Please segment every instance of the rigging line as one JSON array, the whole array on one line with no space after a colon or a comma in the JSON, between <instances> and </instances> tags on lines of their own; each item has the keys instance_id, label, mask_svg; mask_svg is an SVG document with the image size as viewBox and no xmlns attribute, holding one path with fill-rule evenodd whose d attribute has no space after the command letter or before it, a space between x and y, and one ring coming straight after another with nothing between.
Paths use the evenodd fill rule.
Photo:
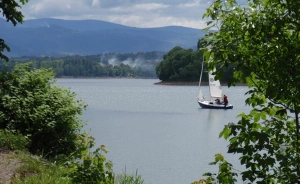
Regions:
<instances>
[{"instance_id":1,"label":"rigging line","mask_svg":"<svg viewBox=\"0 0 300 184\"><path fill-rule=\"evenodd\" d=\"M202 67L199 81L199 89L200 87L202 77L203 69L204 60L204 56L203 55Z\"/></svg>"}]
</instances>

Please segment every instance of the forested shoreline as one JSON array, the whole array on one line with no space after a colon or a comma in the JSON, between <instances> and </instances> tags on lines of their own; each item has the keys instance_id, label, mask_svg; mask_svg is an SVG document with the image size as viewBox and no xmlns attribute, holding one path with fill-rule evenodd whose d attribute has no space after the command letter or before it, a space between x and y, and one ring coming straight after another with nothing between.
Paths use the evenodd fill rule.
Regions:
<instances>
[{"instance_id":1,"label":"forested shoreline","mask_svg":"<svg viewBox=\"0 0 300 184\"><path fill-rule=\"evenodd\" d=\"M29 57L11 58L9 62L3 61L5 60L0 61L0 70L5 71L12 70L16 63L26 63L32 61L35 68L53 68L55 75L55 77L60 78L66 77L73 78L156 78L155 68L157 63L161 61L165 52L154 51L152 52L128 53L121 54L119 53L107 53L95 55L91 55L83 56L76 55L63 57Z\"/></svg>"},{"instance_id":2,"label":"forested shoreline","mask_svg":"<svg viewBox=\"0 0 300 184\"><path fill-rule=\"evenodd\" d=\"M201 52L190 49L185 49L178 46L175 47L163 56L163 60L157 64L155 70L156 70L156 74L159 79L166 84L169 83L195 82L199 81L202 65L203 60L203 56ZM232 74L235 66L230 66L227 68L222 70L224 74L221 79L221 83L227 83L232 78ZM203 63L203 69L202 82L208 82L208 74L207 76L208 70L207 63ZM201 39L198 42L198 51L201 47ZM217 70L220 67L216 66Z\"/></svg>"},{"instance_id":3,"label":"forested shoreline","mask_svg":"<svg viewBox=\"0 0 300 184\"><path fill-rule=\"evenodd\" d=\"M185 49L178 46L166 53L157 51L150 52L130 53L106 53L95 55L90 55L84 56L76 55L61 57L29 57L11 58L9 62L2 60L0 62L0 71L10 71L18 63L23 63L32 62L33 67L38 69L41 68L52 68L56 78L130 78L159 79L166 84L169 83L180 85L181 82L198 82L201 70L201 66L203 61L203 57L201 53L192 49ZM232 76L233 67L230 67L224 72L225 74L221 81L224 85L230 78L227 76ZM208 80L206 63L204 63L204 72L202 78L202 82L207 82Z\"/></svg>"}]
</instances>

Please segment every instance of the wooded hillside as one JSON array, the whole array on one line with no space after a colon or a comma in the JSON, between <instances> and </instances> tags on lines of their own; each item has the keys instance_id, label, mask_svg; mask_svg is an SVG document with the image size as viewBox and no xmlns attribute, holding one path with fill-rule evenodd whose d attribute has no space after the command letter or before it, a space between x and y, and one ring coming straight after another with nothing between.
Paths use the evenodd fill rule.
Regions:
<instances>
[{"instance_id":1,"label":"wooded hillside","mask_svg":"<svg viewBox=\"0 0 300 184\"><path fill-rule=\"evenodd\" d=\"M76 56L56 57L25 57L12 59L8 62L2 61L0 63L0 70L11 70L16 63L23 63L35 60L34 64L36 68L53 68L55 73L56 77L124 77L147 78L156 78L155 69L156 64L162 60L164 52L142 52L140 53L128 53L124 54L116 53L109 53L94 55L84 56L74 55Z\"/></svg>"}]
</instances>

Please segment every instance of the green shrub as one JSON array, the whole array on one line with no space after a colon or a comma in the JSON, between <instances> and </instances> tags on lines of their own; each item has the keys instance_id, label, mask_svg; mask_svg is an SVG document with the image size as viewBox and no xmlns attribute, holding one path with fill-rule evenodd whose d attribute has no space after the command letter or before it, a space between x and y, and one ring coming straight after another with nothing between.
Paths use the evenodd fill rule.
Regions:
<instances>
[{"instance_id":1,"label":"green shrub","mask_svg":"<svg viewBox=\"0 0 300 184\"><path fill-rule=\"evenodd\" d=\"M82 126L82 122L79 118L86 105L80 100L76 100L76 95L68 90L54 85L55 81L54 74L51 69L33 69L29 63L24 65L16 65L13 71L5 72L0 72L0 129L6 129L19 132L30 139L29 151L34 154L41 154L47 157L54 157L60 154L68 155L76 150L79 145L77 140Z\"/></svg>"},{"instance_id":2,"label":"green shrub","mask_svg":"<svg viewBox=\"0 0 300 184\"><path fill-rule=\"evenodd\" d=\"M126 169L124 173L116 175L115 180L115 184L143 184L144 182L144 181L141 176L141 174L140 176L136 170L135 176L134 174L130 174L132 175L126 173Z\"/></svg>"},{"instance_id":3,"label":"green shrub","mask_svg":"<svg viewBox=\"0 0 300 184\"><path fill-rule=\"evenodd\" d=\"M24 136L20 134L17 132L11 132L3 130L0 130L0 148L4 150L8 150L12 151L13 150L26 150L29 143L28 139Z\"/></svg>"},{"instance_id":4,"label":"green shrub","mask_svg":"<svg viewBox=\"0 0 300 184\"><path fill-rule=\"evenodd\" d=\"M90 136L88 137L84 137L84 139L86 147L81 147L83 148L73 153L72 162L67 162L72 171L69 175L73 183L84 184L114 184L114 174L112 169L113 165L111 161L107 161L105 155L108 151L103 144L94 151L91 151L94 145L94 138Z\"/></svg>"}]
</instances>

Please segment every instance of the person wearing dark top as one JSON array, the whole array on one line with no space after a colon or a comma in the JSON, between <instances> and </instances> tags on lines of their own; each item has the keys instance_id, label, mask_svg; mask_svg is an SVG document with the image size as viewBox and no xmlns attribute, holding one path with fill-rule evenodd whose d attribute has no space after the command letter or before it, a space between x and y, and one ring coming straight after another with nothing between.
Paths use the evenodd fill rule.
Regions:
<instances>
[{"instance_id":1,"label":"person wearing dark top","mask_svg":"<svg viewBox=\"0 0 300 184\"><path fill-rule=\"evenodd\" d=\"M224 103L224 107L226 107L228 103L228 99L226 95L224 95L224 101L223 99Z\"/></svg>"}]
</instances>

